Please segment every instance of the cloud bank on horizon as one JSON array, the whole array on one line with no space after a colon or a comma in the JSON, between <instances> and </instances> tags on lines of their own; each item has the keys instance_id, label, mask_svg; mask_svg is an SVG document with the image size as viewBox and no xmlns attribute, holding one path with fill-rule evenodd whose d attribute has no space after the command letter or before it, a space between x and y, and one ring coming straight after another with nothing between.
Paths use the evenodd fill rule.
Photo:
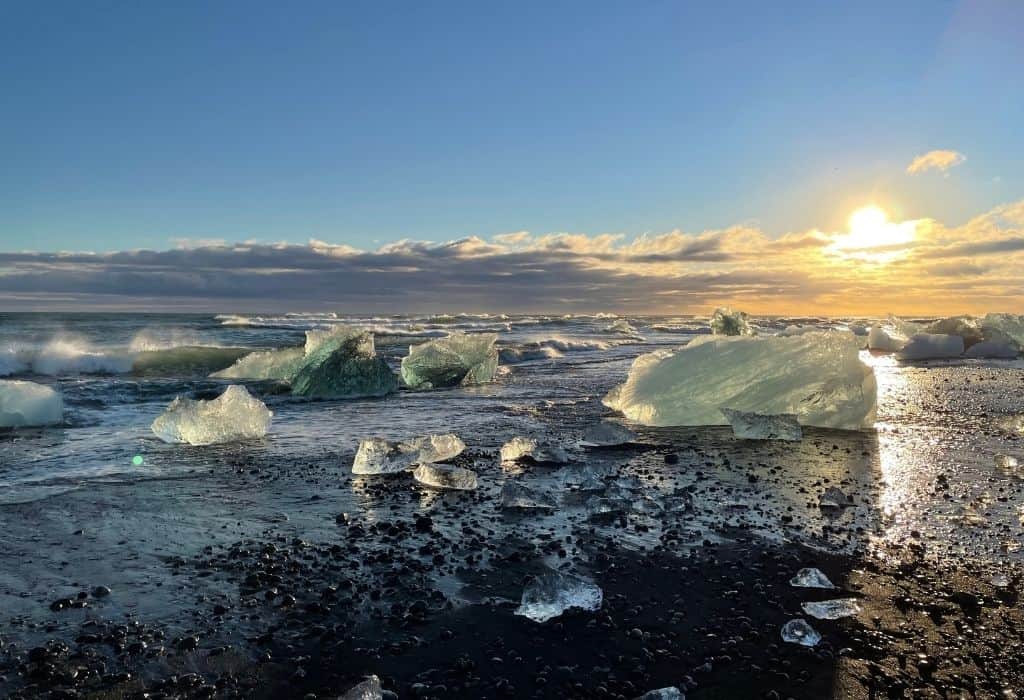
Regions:
<instances>
[{"instance_id":1,"label":"cloud bank on horizon","mask_svg":"<svg viewBox=\"0 0 1024 700\"><path fill-rule=\"evenodd\" d=\"M876 240L860 247L852 233L813 230L772 238L754 226L738 226L699 233L676 231L630 239L617 235L507 233L486 239L474 236L438 243L402 239L370 251L314 239L304 244L177 240L177 248L159 251L0 253L0 298L6 310L124 310L135 309L233 311L337 310L343 312L498 311L678 313L699 312L726 302L757 313L866 314L891 312L916 314L1019 310L1024 304L1024 204L1023 200L993 209L953 228L931 218L885 224L913 234L881 246Z\"/></svg>"}]
</instances>

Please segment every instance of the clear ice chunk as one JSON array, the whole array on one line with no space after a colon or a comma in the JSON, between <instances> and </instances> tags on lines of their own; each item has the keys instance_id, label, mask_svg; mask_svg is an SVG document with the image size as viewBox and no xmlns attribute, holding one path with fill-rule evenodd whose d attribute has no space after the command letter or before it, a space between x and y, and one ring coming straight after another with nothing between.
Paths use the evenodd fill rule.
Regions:
<instances>
[{"instance_id":1,"label":"clear ice chunk","mask_svg":"<svg viewBox=\"0 0 1024 700\"><path fill-rule=\"evenodd\" d=\"M456 466L425 463L417 466L413 472L414 478L420 483L437 489L466 490L475 490L477 486L477 474L472 470Z\"/></svg>"},{"instance_id":2,"label":"clear ice chunk","mask_svg":"<svg viewBox=\"0 0 1024 700\"><path fill-rule=\"evenodd\" d=\"M720 408L731 425L735 436L742 439L797 441L802 440L802 430L797 418L796 414L786 414L768 415L725 408Z\"/></svg>"},{"instance_id":3,"label":"clear ice chunk","mask_svg":"<svg viewBox=\"0 0 1024 700\"><path fill-rule=\"evenodd\" d=\"M266 435L270 426L272 413L263 402L252 396L243 385L231 385L215 400L195 400L178 396L163 413L153 421L151 428L154 434L166 443L187 443L193 445L206 445L260 438Z\"/></svg>"},{"instance_id":4,"label":"clear ice chunk","mask_svg":"<svg viewBox=\"0 0 1024 700\"><path fill-rule=\"evenodd\" d=\"M557 505L556 498L540 490L525 486L512 481L506 481L501 492L502 507L510 509L555 509Z\"/></svg>"},{"instance_id":5,"label":"clear ice chunk","mask_svg":"<svg viewBox=\"0 0 1024 700\"><path fill-rule=\"evenodd\" d=\"M367 679L348 690L345 694L341 696L338 700L383 700L383 696L382 687L379 678L375 675L371 675Z\"/></svg>"},{"instance_id":6,"label":"clear ice chunk","mask_svg":"<svg viewBox=\"0 0 1024 700\"><path fill-rule=\"evenodd\" d=\"M352 474L365 475L390 474L406 471L418 464L438 462L451 459L459 455L465 449L465 445L459 437L453 434L425 436L393 444L381 438L370 438L361 441L352 467Z\"/></svg>"},{"instance_id":7,"label":"clear ice chunk","mask_svg":"<svg viewBox=\"0 0 1024 700\"><path fill-rule=\"evenodd\" d=\"M291 380L292 393L299 396L322 398L351 398L383 396L398 390L398 379L388 366L385 360L376 354L373 336L370 332L339 328L328 334L307 336L307 348L302 363Z\"/></svg>"},{"instance_id":8,"label":"clear ice chunk","mask_svg":"<svg viewBox=\"0 0 1024 700\"><path fill-rule=\"evenodd\" d=\"M790 581L790 586L809 588L834 589L836 588L823 572L816 568L802 568L797 573Z\"/></svg>"},{"instance_id":9,"label":"clear ice chunk","mask_svg":"<svg viewBox=\"0 0 1024 700\"><path fill-rule=\"evenodd\" d=\"M883 352L895 353L901 350L907 342L906 338L899 335L893 330L887 329L880 324L873 325L868 334L868 349Z\"/></svg>"},{"instance_id":10,"label":"clear ice chunk","mask_svg":"<svg viewBox=\"0 0 1024 700\"><path fill-rule=\"evenodd\" d=\"M835 509L854 506L847 494L837 487L827 487L824 491L819 501L819 507L825 509Z\"/></svg>"},{"instance_id":11,"label":"clear ice chunk","mask_svg":"<svg viewBox=\"0 0 1024 700\"><path fill-rule=\"evenodd\" d=\"M63 420L63 400L61 394L49 386L28 381L18 380L0 380L0 427L38 426L59 423Z\"/></svg>"},{"instance_id":12,"label":"clear ice chunk","mask_svg":"<svg viewBox=\"0 0 1024 700\"><path fill-rule=\"evenodd\" d=\"M624 513L630 505L627 500L616 498L607 498L594 496L587 500L586 505L589 516L600 516Z\"/></svg>"},{"instance_id":13,"label":"clear ice chunk","mask_svg":"<svg viewBox=\"0 0 1024 700\"><path fill-rule=\"evenodd\" d=\"M634 700L685 700L685 697L678 687L672 686L649 691L638 697Z\"/></svg>"},{"instance_id":14,"label":"clear ice chunk","mask_svg":"<svg viewBox=\"0 0 1024 700\"><path fill-rule=\"evenodd\" d=\"M997 468L1005 472L1011 473L1017 473L1020 468L1020 460L1014 456L1003 454L996 454L994 460L995 464Z\"/></svg>"},{"instance_id":15,"label":"clear ice chunk","mask_svg":"<svg viewBox=\"0 0 1024 700\"><path fill-rule=\"evenodd\" d=\"M603 403L639 423L657 426L686 425L721 425L727 422L719 406L766 415L796 414L801 425L856 430L873 426L876 407L876 382L873 370L859 360L860 341L849 332L827 331L789 337L773 336L741 337L704 336L675 351L659 351L636 358L625 383L610 391Z\"/></svg>"},{"instance_id":16,"label":"clear ice chunk","mask_svg":"<svg viewBox=\"0 0 1024 700\"><path fill-rule=\"evenodd\" d=\"M589 611L595 611L601 607L603 595L601 589L596 584L577 577L556 572L549 572L537 576L523 591L520 605L514 613L541 623L561 615L566 611L573 608Z\"/></svg>"},{"instance_id":17,"label":"clear ice chunk","mask_svg":"<svg viewBox=\"0 0 1024 700\"><path fill-rule=\"evenodd\" d=\"M471 334L454 331L451 335L410 347L409 354L401 361L401 375L406 384L412 389L424 389L479 384L492 381L498 365L499 356L495 344L498 335L491 333Z\"/></svg>"},{"instance_id":18,"label":"clear ice chunk","mask_svg":"<svg viewBox=\"0 0 1024 700\"><path fill-rule=\"evenodd\" d=\"M837 599L813 602L805 602L801 604L803 611L814 618L820 619L833 620L856 615L861 612L861 607L857 599Z\"/></svg>"},{"instance_id":19,"label":"clear ice chunk","mask_svg":"<svg viewBox=\"0 0 1024 700\"><path fill-rule=\"evenodd\" d=\"M796 618L785 623L781 629L781 636L783 641L809 647L816 646L822 639L821 635L809 625L806 621L801 618Z\"/></svg>"},{"instance_id":20,"label":"clear ice chunk","mask_svg":"<svg viewBox=\"0 0 1024 700\"><path fill-rule=\"evenodd\" d=\"M998 573L990 576L990 582L994 587L1001 588L1009 587L1011 583L1011 579L1006 574Z\"/></svg>"},{"instance_id":21,"label":"clear ice chunk","mask_svg":"<svg viewBox=\"0 0 1024 700\"><path fill-rule=\"evenodd\" d=\"M588 466L579 471L578 478L576 485L577 490L583 492L595 492L605 490L606 485L600 474Z\"/></svg>"},{"instance_id":22,"label":"clear ice chunk","mask_svg":"<svg viewBox=\"0 0 1024 700\"><path fill-rule=\"evenodd\" d=\"M965 357L974 358L1003 359L1014 359L1020 354L1020 350L1016 344L1003 341L983 341L973 345L964 352Z\"/></svg>"},{"instance_id":23,"label":"clear ice chunk","mask_svg":"<svg viewBox=\"0 0 1024 700\"><path fill-rule=\"evenodd\" d=\"M749 324L748 315L744 312L727 307L720 307L715 309L710 322L712 334L719 336L747 336L754 335L754 331Z\"/></svg>"},{"instance_id":24,"label":"clear ice chunk","mask_svg":"<svg viewBox=\"0 0 1024 700\"><path fill-rule=\"evenodd\" d=\"M897 354L898 358L904 360L922 360L955 358L961 356L964 351L964 341L962 337L955 335L920 333L911 337L904 347Z\"/></svg>"},{"instance_id":25,"label":"clear ice chunk","mask_svg":"<svg viewBox=\"0 0 1024 700\"><path fill-rule=\"evenodd\" d=\"M582 444L586 446L606 447L637 443L638 437L635 432L618 423L607 421L603 421L587 428L584 433Z\"/></svg>"},{"instance_id":26,"label":"clear ice chunk","mask_svg":"<svg viewBox=\"0 0 1024 700\"><path fill-rule=\"evenodd\" d=\"M500 450L500 458L502 462L513 462L526 460L541 463L563 464L569 462L569 456L563 448L533 439L517 436L502 446Z\"/></svg>"}]
</instances>

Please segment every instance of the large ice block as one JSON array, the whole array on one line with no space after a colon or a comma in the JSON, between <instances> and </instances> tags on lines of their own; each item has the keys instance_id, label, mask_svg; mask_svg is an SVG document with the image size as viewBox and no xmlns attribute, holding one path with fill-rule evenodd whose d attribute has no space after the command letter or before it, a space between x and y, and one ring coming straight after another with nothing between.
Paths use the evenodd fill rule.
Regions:
<instances>
[{"instance_id":1,"label":"large ice block","mask_svg":"<svg viewBox=\"0 0 1024 700\"><path fill-rule=\"evenodd\" d=\"M748 315L744 312L725 307L720 307L715 309L710 323L712 334L722 336L746 336L755 334L748 321Z\"/></svg>"},{"instance_id":2,"label":"large ice block","mask_svg":"<svg viewBox=\"0 0 1024 700\"><path fill-rule=\"evenodd\" d=\"M63 400L61 394L50 387L33 382L18 380L0 380L0 427L36 426L60 423L63 418Z\"/></svg>"},{"instance_id":3,"label":"large ice block","mask_svg":"<svg viewBox=\"0 0 1024 700\"><path fill-rule=\"evenodd\" d=\"M305 356L304 348L286 348L277 350L261 351L256 351L242 357L229 367L211 374L211 378L234 379L270 380L290 381L298 370Z\"/></svg>"},{"instance_id":4,"label":"large ice block","mask_svg":"<svg viewBox=\"0 0 1024 700\"><path fill-rule=\"evenodd\" d=\"M349 398L383 396L393 392L398 388L398 380L383 358L376 355L373 334L352 329L314 337L312 344L308 335L306 351L303 361L291 381L293 395L324 398Z\"/></svg>"},{"instance_id":5,"label":"large ice block","mask_svg":"<svg viewBox=\"0 0 1024 700\"><path fill-rule=\"evenodd\" d=\"M495 346L497 335L492 333L472 334L454 332L446 338L441 338L410 347L409 353L401 362L401 377L410 388L423 389L485 383L492 380L498 365L498 351Z\"/></svg>"},{"instance_id":6,"label":"large ice block","mask_svg":"<svg viewBox=\"0 0 1024 700\"><path fill-rule=\"evenodd\" d=\"M215 400L194 400L184 397L177 397L163 414L156 418L152 424L152 430L162 441L170 443L186 443L194 445L208 445L263 437L269 429L272 413L260 400L252 396L242 385L231 385Z\"/></svg>"},{"instance_id":7,"label":"large ice block","mask_svg":"<svg viewBox=\"0 0 1024 700\"><path fill-rule=\"evenodd\" d=\"M689 425L720 425L727 422L718 407L768 415L795 414L802 425L855 430L873 425L876 406L876 383L873 371L859 360L860 341L848 332L827 331L790 337L770 336L744 337L704 336L675 351L659 351L636 358L625 383L610 391L603 403L635 421L654 426Z\"/></svg>"},{"instance_id":8,"label":"large ice block","mask_svg":"<svg viewBox=\"0 0 1024 700\"><path fill-rule=\"evenodd\" d=\"M964 351L964 341L961 336L940 334L922 333L912 336L903 348L897 353L897 357L904 360L921 360L955 358L961 356Z\"/></svg>"}]
</instances>

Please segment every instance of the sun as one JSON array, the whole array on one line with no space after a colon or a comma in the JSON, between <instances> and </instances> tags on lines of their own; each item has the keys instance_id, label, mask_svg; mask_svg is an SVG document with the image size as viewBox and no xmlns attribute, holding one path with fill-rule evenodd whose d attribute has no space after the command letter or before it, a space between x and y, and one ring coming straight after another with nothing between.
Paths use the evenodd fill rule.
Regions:
<instances>
[{"instance_id":1,"label":"sun","mask_svg":"<svg viewBox=\"0 0 1024 700\"><path fill-rule=\"evenodd\" d=\"M855 210L850 216L848 222L848 233L837 238L835 242L836 249L844 251L868 251L881 248L896 248L912 242L915 237L915 222L911 221L898 223L890 222L885 211L873 203Z\"/></svg>"}]
</instances>

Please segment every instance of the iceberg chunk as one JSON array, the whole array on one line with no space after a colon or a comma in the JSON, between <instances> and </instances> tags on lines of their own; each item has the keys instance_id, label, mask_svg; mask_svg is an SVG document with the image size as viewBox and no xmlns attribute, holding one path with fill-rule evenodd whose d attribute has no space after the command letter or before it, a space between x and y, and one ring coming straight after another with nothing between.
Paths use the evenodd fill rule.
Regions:
<instances>
[{"instance_id":1,"label":"iceberg chunk","mask_svg":"<svg viewBox=\"0 0 1024 700\"><path fill-rule=\"evenodd\" d=\"M784 641L810 647L816 646L822 639L821 635L815 630L803 619L799 618L788 621L781 629L781 636Z\"/></svg>"},{"instance_id":2,"label":"iceberg chunk","mask_svg":"<svg viewBox=\"0 0 1024 700\"><path fill-rule=\"evenodd\" d=\"M755 334L748 321L748 315L744 312L725 307L720 307L715 309L710 322L712 334L720 336L748 336Z\"/></svg>"},{"instance_id":3,"label":"iceberg chunk","mask_svg":"<svg viewBox=\"0 0 1024 700\"><path fill-rule=\"evenodd\" d=\"M61 394L50 387L33 382L18 380L0 380L0 427L36 426L60 423L63 418L63 400Z\"/></svg>"},{"instance_id":4,"label":"iceberg chunk","mask_svg":"<svg viewBox=\"0 0 1024 700\"><path fill-rule=\"evenodd\" d=\"M671 686L649 691L638 697L634 700L685 700L685 696L681 692L678 687Z\"/></svg>"},{"instance_id":5,"label":"iceberg chunk","mask_svg":"<svg viewBox=\"0 0 1024 700\"><path fill-rule=\"evenodd\" d=\"M800 605L804 612L818 619L823 619L831 620L858 615L861 611L861 607L859 603L856 599L834 599L825 601L813 602L805 602Z\"/></svg>"},{"instance_id":6,"label":"iceberg chunk","mask_svg":"<svg viewBox=\"0 0 1024 700\"><path fill-rule=\"evenodd\" d=\"M352 473L360 475L372 475L397 473L409 470L418 464L439 462L451 459L459 455L465 449L465 445L459 437L453 434L425 436L397 443L391 443L381 438L369 438L361 441L352 466Z\"/></svg>"},{"instance_id":7,"label":"iceberg chunk","mask_svg":"<svg viewBox=\"0 0 1024 700\"><path fill-rule=\"evenodd\" d=\"M1019 347L1014 343L1003 341L990 340L980 342L973 345L966 350L965 356L971 358L1014 359L1019 355Z\"/></svg>"},{"instance_id":8,"label":"iceberg chunk","mask_svg":"<svg viewBox=\"0 0 1024 700\"><path fill-rule=\"evenodd\" d=\"M555 572L548 572L540 575L523 590L521 603L514 613L541 623L561 615L568 609L576 608L588 611L595 611L601 607L603 595L600 587L588 581L576 577Z\"/></svg>"},{"instance_id":9,"label":"iceberg chunk","mask_svg":"<svg viewBox=\"0 0 1024 700\"><path fill-rule=\"evenodd\" d=\"M269 429L272 413L263 402L251 395L242 385L231 385L215 400L194 400L179 396L170 405L165 412L154 420L151 427L154 434L166 443L187 443L193 445L208 445L264 437Z\"/></svg>"},{"instance_id":10,"label":"iceberg chunk","mask_svg":"<svg viewBox=\"0 0 1024 700\"><path fill-rule=\"evenodd\" d=\"M587 428L584 433L582 444L586 446L605 447L632 444L636 443L638 439L636 433L622 425L611 421L603 421Z\"/></svg>"},{"instance_id":11,"label":"iceberg chunk","mask_svg":"<svg viewBox=\"0 0 1024 700\"><path fill-rule=\"evenodd\" d=\"M796 414L801 425L856 430L873 425L876 405L876 383L873 370L859 360L859 341L852 334L834 331L809 333L793 337L766 336L750 337L704 336L673 352L659 351L636 358L625 383L615 388L604 399L604 403L634 421L653 426L692 425L719 425L727 422L718 407L768 415Z\"/></svg>"},{"instance_id":12,"label":"iceberg chunk","mask_svg":"<svg viewBox=\"0 0 1024 700\"><path fill-rule=\"evenodd\" d=\"M398 387L398 380L383 358L376 355L373 336L370 332L348 329L340 329L328 334L308 337L304 359L291 381L293 395L324 398L349 398L383 396L396 391Z\"/></svg>"},{"instance_id":13,"label":"iceberg chunk","mask_svg":"<svg viewBox=\"0 0 1024 700\"><path fill-rule=\"evenodd\" d=\"M953 358L961 356L964 351L964 339L957 335L934 334L928 333L920 333L911 337L907 343L897 354L898 358L905 360L920 360Z\"/></svg>"},{"instance_id":14,"label":"iceberg chunk","mask_svg":"<svg viewBox=\"0 0 1024 700\"><path fill-rule=\"evenodd\" d=\"M868 349L884 352L897 352L901 350L907 342L906 338L900 336L893 332L888 331L880 324L873 325L868 334Z\"/></svg>"},{"instance_id":15,"label":"iceberg chunk","mask_svg":"<svg viewBox=\"0 0 1024 700\"><path fill-rule=\"evenodd\" d=\"M401 376L408 386L415 389L425 389L485 383L492 381L498 365L498 352L495 346L497 335L492 333L474 334L470 335L460 332L454 332L446 338L441 338L410 347L409 354L401 361Z\"/></svg>"},{"instance_id":16,"label":"iceberg chunk","mask_svg":"<svg viewBox=\"0 0 1024 700\"><path fill-rule=\"evenodd\" d=\"M823 572L816 568L802 568L797 573L790 581L790 586L809 588L834 589L836 588Z\"/></svg>"},{"instance_id":17,"label":"iceberg chunk","mask_svg":"<svg viewBox=\"0 0 1024 700\"><path fill-rule=\"evenodd\" d=\"M500 458L502 462L530 461L538 463L563 464L569 462L569 457L566 451L558 446L540 442L534 439L517 436L502 446L500 450Z\"/></svg>"},{"instance_id":18,"label":"iceberg chunk","mask_svg":"<svg viewBox=\"0 0 1024 700\"><path fill-rule=\"evenodd\" d=\"M426 463L418 465L413 472L413 476L418 482L431 487L441 489L464 490L475 490L477 486L477 474L473 471L462 467Z\"/></svg>"},{"instance_id":19,"label":"iceberg chunk","mask_svg":"<svg viewBox=\"0 0 1024 700\"><path fill-rule=\"evenodd\" d=\"M768 415L722 408L721 411L729 421L735 436L742 439L798 441L802 439L802 430L795 414Z\"/></svg>"},{"instance_id":20,"label":"iceberg chunk","mask_svg":"<svg viewBox=\"0 0 1024 700\"><path fill-rule=\"evenodd\" d=\"M377 675L371 675L367 679L348 690L345 694L341 696L338 700L383 700L382 686Z\"/></svg>"},{"instance_id":21,"label":"iceberg chunk","mask_svg":"<svg viewBox=\"0 0 1024 700\"><path fill-rule=\"evenodd\" d=\"M979 321L985 340L1011 340L1019 348L1024 348L1024 315L1018 315L1006 313L988 313Z\"/></svg>"},{"instance_id":22,"label":"iceberg chunk","mask_svg":"<svg viewBox=\"0 0 1024 700\"><path fill-rule=\"evenodd\" d=\"M927 325L921 333L931 335L947 335L960 337L965 348L969 347L986 339L979 322L976 318L964 315L944 318Z\"/></svg>"},{"instance_id":23,"label":"iceberg chunk","mask_svg":"<svg viewBox=\"0 0 1024 700\"><path fill-rule=\"evenodd\" d=\"M512 481L507 481L502 488L501 495L502 507L509 509L557 509L557 502L555 498L542 491L522 485Z\"/></svg>"}]
</instances>

